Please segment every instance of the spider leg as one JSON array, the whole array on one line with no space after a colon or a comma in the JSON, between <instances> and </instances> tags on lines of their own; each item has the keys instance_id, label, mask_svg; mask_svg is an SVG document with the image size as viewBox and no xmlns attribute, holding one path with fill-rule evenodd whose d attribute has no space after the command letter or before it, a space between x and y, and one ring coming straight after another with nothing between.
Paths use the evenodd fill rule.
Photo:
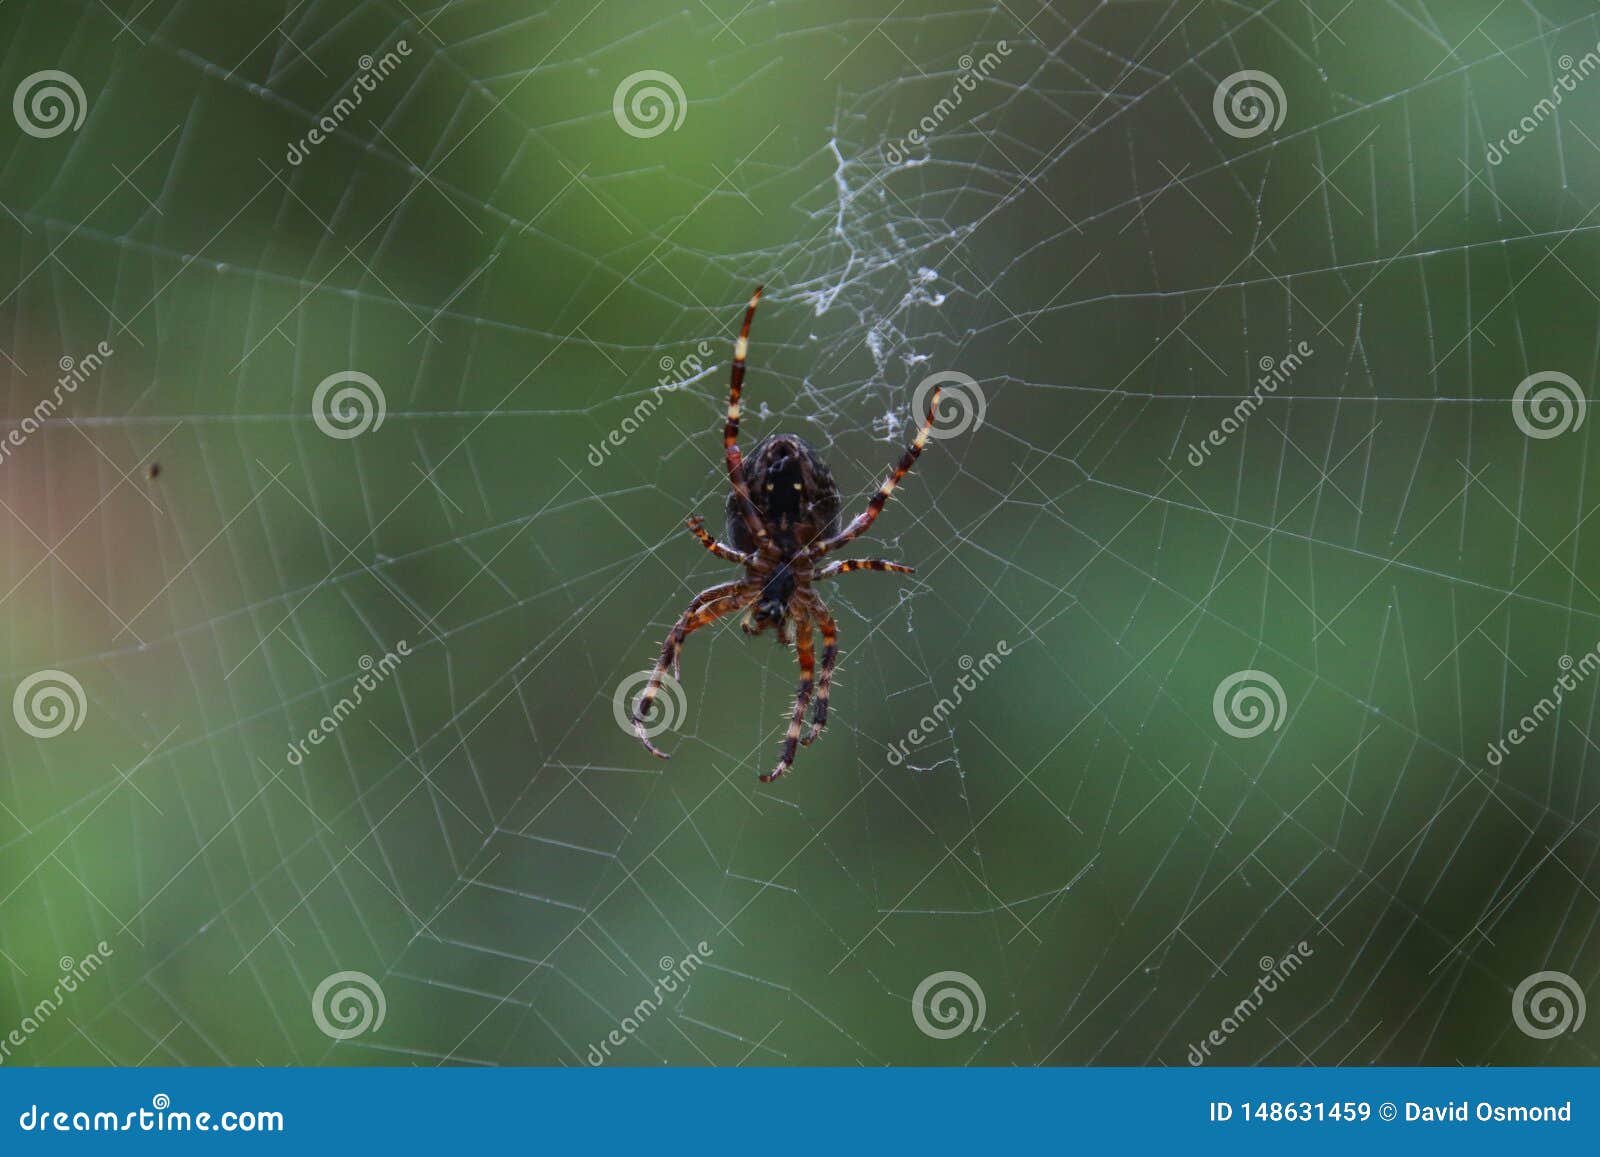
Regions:
<instances>
[{"instance_id":1,"label":"spider leg","mask_svg":"<svg viewBox=\"0 0 1600 1157\"><path fill-rule=\"evenodd\" d=\"M769 536L750 498L743 473L743 460L738 444L742 386L745 373L749 334L753 317L762 293L762 287L758 286L752 294L735 348L731 367L729 397L724 438L725 458L731 487L753 542L760 548L769 546Z\"/></svg>"},{"instance_id":2,"label":"spider leg","mask_svg":"<svg viewBox=\"0 0 1600 1157\"><path fill-rule=\"evenodd\" d=\"M812 694L814 665L811 622L803 613L795 619L796 646L801 676L791 717L780 759L773 771L759 776L762 783L771 782L782 776L793 765L806 708Z\"/></svg>"},{"instance_id":3,"label":"spider leg","mask_svg":"<svg viewBox=\"0 0 1600 1157\"><path fill-rule=\"evenodd\" d=\"M811 611L815 616L822 636L823 646L820 673L817 684L811 724L806 734L801 741L802 746L809 745L820 735L827 723L829 692L837 657L837 627L836 622L821 599L813 597L811 601Z\"/></svg>"},{"instance_id":4,"label":"spider leg","mask_svg":"<svg viewBox=\"0 0 1600 1157\"><path fill-rule=\"evenodd\" d=\"M735 563L746 564L750 561L749 557L719 542L704 530L704 519L698 514L690 517L687 522L688 529L708 551L720 558Z\"/></svg>"},{"instance_id":5,"label":"spider leg","mask_svg":"<svg viewBox=\"0 0 1600 1157\"><path fill-rule=\"evenodd\" d=\"M696 596L680 617L667 637L646 687L636 702L632 716L636 734L646 749L659 758L668 758L667 754L656 747L646 733L645 723L661 684L669 669L676 675L683 642L690 633L743 606L751 597L741 583L735 582L712 587Z\"/></svg>"},{"instance_id":6,"label":"spider leg","mask_svg":"<svg viewBox=\"0 0 1600 1157\"><path fill-rule=\"evenodd\" d=\"M872 525L898 484L911 469L925 446L932 424L940 391L936 386L929 398L927 414L914 439L897 464L869 502L867 508L860 514L840 533L814 545L805 553L808 558L817 558L859 537Z\"/></svg>"},{"instance_id":7,"label":"spider leg","mask_svg":"<svg viewBox=\"0 0 1600 1157\"><path fill-rule=\"evenodd\" d=\"M880 559L850 560L838 561L825 566L815 573L813 581L829 578L859 570L890 572L908 574L916 573L913 567Z\"/></svg>"}]
</instances>

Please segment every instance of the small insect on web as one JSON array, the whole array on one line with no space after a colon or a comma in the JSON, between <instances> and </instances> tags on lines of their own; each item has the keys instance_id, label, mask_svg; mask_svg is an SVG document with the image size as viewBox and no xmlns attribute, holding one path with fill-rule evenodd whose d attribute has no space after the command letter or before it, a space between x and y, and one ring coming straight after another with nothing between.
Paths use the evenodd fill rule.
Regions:
<instances>
[{"instance_id":1,"label":"small insect on web","mask_svg":"<svg viewBox=\"0 0 1600 1157\"><path fill-rule=\"evenodd\" d=\"M809 745L826 726L829 691L837 657L837 623L812 587L813 582L860 570L914 573L912 567L884 560L841 560L816 568L818 559L867 532L900 481L910 471L927 442L940 391L935 387L929 398L927 415L912 443L861 513L841 530L839 492L829 468L804 440L791 434L772 434L757 444L747 461L738 447L741 395L751 323L763 290L757 286L749 302L732 361L724 449L731 490L727 502L726 543L711 537L698 514L687 519L689 530L713 555L745 567L745 578L707 588L694 597L664 641L659 658L632 714L635 731L644 747L659 758L669 758L649 740L645 723L663 678L670 669L676 679L683 642L694 631L742 608L742 630L753 635L775 626L779 645L787 645L793 632L801 676L780 759L772 771L759 777L763 783L776 780L792 766L798 745ZM820 676L814 681L813 629L821 631L823 646ZM810 728L801 736L806 709L814 701Z\"/></svg>"}]
</instances>

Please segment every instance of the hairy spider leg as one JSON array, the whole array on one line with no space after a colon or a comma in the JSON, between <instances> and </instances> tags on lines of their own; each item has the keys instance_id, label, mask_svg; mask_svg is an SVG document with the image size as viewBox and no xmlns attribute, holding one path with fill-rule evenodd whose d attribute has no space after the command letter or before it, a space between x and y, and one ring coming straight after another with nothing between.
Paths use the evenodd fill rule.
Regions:
<instances>
[{"instance_id":1,"label":"hairy spider leg","mask_svg":"<svg viewBox=\"0 0 1600 1157\"><path fill-rule=\"evenodd\" d=\"M772 771L759 777L761 782L771 782L779 778L793 765L807 705L812 695L814 666L812 632L812 622L802 614L795 617L795 642L801 676L780 760Z\"/></svg>"},{"instance_id":2,"label":"hairy spider leg","mask_svg":"<svg viewBox=\"0 0 1600 1157\"><path fill-rule=\"evenodd\" d=\"M940 390L936 386L929 399L928 412L914 439L892 471L869 502L866 510L860 514L839 534L814 545L804 553L806 557L817 558L851 541L866 532L881 512L896 487L917 461L928 439Z\"/></svg>"},{"instance_id":3,"label":"hairy spider leg","mask_svg":"<svg viewBox=\"0 0 1600 1157\"><path fill-rule=\"evenodd\" d=\"M652 754L664 759L670 757L654 745L646 732L646 721L662 681L669 669L677 677L682 646L687 636L700 628L745 605L753 595L742 582L733 582L713 587L697 595L680 617L663 644L660 655L645 689L637 701L632 716L637 737Z\"/></svg>"},{"instance_id":4,"label":"hairy spider leg","mask_svg":"<svg viewBox=\"0 0 1600 1157\"><path fill-rule=\"evenodd\" d=\"M736 341L731 369L729 396L724 437L725 457L730 483L753 541L759 549L769 547L768 535L750 498L743 474L743 459L738 443L742 388L745 372L751 324L764 287L758 286L751 296L739 336Z\"/></svg>"},{"instance_id":5,"label":"hairy spider leg","mask_svg":"<svg viewBox=\"0 0 1600 1157\"><path fill-rule=\"evenodd\" d=\"M693 515L687 521L688 528L707 550L718 557L731 562L747 565L751 562L752 558L714 539L704 528L704 519L699 515Z\"/></svg>"},{"instance_id":6,"label":"hairy spider leg","mask_svg":"<svg viewBox=\"0 0 1600 1157\"><path fill-rule=\"evenodd\" d=\"M838 653L837 642L837 624L823 601L813 595L809 600L809 607L816 620L821 633L823 645L819 677L817 682L810 727L801 741L802 747L811 744L827 725L829 693Z\"/></svg>"},{"instance_id":7,"label":"hairy spider leg","mask_svg":"<svg viewBox=\"0 0 1600 1157\"><path fill-rule=\"evenodd\" d=\"M906 565L879 559L867 559L865 560L844 560L829 564L814 574L813 581L818 581L856 571L876 571L909 574L915 573L914 568Z\"/></svg>"}]
</instances>

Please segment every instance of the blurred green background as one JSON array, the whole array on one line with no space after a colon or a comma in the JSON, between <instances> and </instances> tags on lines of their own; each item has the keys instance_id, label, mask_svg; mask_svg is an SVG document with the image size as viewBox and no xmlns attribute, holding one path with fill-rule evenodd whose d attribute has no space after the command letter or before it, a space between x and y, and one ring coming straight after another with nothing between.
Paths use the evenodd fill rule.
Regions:
<instances>
[{"instance_id":1,"label":"blurred green background","mask_svg":"<svg viewBox=\"0 0 1600 1157\"><path fill-rule=\"evenodd\" d=\"M1212 1056L1222 1064L1591 1064L1594 1023L1542 1040L1518 1030L1512 991L1543 969L1594 989L1600 880L1592 681L1495 767L1484 755L1600 637L1591 421L1549 439L1523 436L1512 394L1531 373L1566 373L1586 400L1596 371L1600 81L1585 74L1497 165L1485 155L1600 42L1592 3L1129 5L759 3L243 3L14 1L0 8L0 93L60 69L82 87L82 126L36 136L17 105L0 142L0 342L8 429L27 435L3 459L5 689L52 669L84 688L76 728L46 739L0 726L0 1036L103 940L108 962L4 1059L27 1064L579 1064L703 940L704 964L609 1057L619 1064L1178 1064L1299 941L1313 954ZM614 722L614 702L695 591L731 576L680 528L691 512L719 522L726 363L744 300L768 285L752 338L745 444L783 428L822 448L852 504L863 502L906 440L915 385L937 370L970 374L986 408L981 426L935 442L856 554L911 562L916 576L850 575L827 592L843 634L832 727L777 785L755 781L773 762L794 686L794 657L726 622L689 640L669 764L653 760ZM329 437L312 417L318 383L352 370L378 384L385 417L355 438ZM1243 740L1219 727L1212 694L1241 669L1266 671L1284 690L1272 729ZM918 1031L912 999L925 978L953 970L984 995L983 1021L945 1039ZM312 992L346 970L382 989L384 1022L339 1042L319 1028ZM624 131L612 99L641 70L671 74L682 124L650 136ZM1225 132L1212 99L1241 70L1271 74L1283 120L1251 136ZM1300 342L1305 363L1201 466L1186 456ZM887 755L1002 640L1011 652L902 763ZM402 640L411 654L298 763L288 753ZM102 340L115 352L36 429L22 420ZM657 390L705 342L704 371ZM391 52L359 107L335 108ZM326 116L332 138L288 154Z\"/></svg>"}]
</instances>

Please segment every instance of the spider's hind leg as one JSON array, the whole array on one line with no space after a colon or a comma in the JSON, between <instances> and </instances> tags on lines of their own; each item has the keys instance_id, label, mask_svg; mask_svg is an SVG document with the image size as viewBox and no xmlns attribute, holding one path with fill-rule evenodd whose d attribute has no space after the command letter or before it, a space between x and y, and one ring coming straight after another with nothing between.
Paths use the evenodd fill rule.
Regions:
<instances>
[{"instance_id":1,"label":"spider's hind leg","mask_svg":"<svg viewBox=\"0 0 1600 1157\"><path fill-rule=\"evenodd\" d=\"M823 645L820 674L817 684L811 724L801 742L802 746L810 745L826 727L827 722L830 686L837 659L837 624L820 599L813 599L811 610L815 616L822 635Z\"/></svg>"},{"instance_id":2,"label":"spider's hind leg","mask_svg":"<svg viewBox=\"0 0 1600 1157\"><path fill-rule=\"evenodd\" d=\"M814 665L811 621L802 614L795 617L795 640L801 676L780 760L773 771L760 776L761 783L771 782L782 776L793 764L798 745L806 708L812 694Z\"/></svg>"}]
</instances>

